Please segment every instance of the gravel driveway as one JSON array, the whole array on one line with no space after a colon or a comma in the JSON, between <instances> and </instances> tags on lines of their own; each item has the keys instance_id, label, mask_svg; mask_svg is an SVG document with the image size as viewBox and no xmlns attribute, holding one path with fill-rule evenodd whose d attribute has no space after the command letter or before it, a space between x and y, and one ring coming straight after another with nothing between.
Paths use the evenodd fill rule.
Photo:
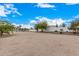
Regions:
<instances>
[{"instance_id":1,"label":"gravel driveway","mask_svg":"<svg viewBox=\"0 0 79 59\"><path fill-rule=\"evenodd\" d=\"M70 35L66 35L60 34L62 35L58 34L54 34L46 33L48 34L44 33L40 33L28 32L18 32L14 34L14 36L7 37L3 38L0 38L0 55L3 56L67 56L72 55L70 56L76 55L77 56L78 55L79 57L79 36Z\"/></svg>"}]
</instances>

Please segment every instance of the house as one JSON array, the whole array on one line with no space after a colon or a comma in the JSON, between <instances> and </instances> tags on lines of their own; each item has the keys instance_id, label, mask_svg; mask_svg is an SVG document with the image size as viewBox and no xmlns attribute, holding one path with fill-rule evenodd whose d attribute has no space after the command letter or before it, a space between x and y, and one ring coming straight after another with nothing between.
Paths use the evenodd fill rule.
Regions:
<instances>
[{"instance_id":1,"label":"house","mask_svg":"<svg viewBox=\"0 0 79 59\"><path fill-rule=\"evenodd\" d=\"M60 32L62 30L64 32L69 32L71 31L67 28L69 27L64 27L60 26L56 27L57 26L48 26L47 30L45 31L50 32Z\"/></svg>"}]
</instances>

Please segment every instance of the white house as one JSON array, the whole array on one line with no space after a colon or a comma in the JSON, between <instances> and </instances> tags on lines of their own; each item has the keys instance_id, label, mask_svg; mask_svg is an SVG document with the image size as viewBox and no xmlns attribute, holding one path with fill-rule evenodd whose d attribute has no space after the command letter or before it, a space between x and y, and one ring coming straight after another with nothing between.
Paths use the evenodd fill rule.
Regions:
<instances>
[{"instance_id":1,"label":"white house","mask_svg":"<svg viewBox=\"0 0 79 59\"><path fill-rule=\"evenodd\" d=\"M60 27L52 26L48 26L47 30L45 31L50 32L61 31L62 30L64 32L69 32L71 31L67 28L69 27L64 27L58 26Z\"/></svg>"}]
</instances>

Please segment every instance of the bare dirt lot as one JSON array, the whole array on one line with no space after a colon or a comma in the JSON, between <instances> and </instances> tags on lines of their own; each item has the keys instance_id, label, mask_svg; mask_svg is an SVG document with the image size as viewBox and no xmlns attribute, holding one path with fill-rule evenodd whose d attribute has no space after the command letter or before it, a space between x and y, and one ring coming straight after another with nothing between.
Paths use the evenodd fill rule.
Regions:
<instances>
[{"instance_id":1,"label":"bare dirt lot","mask_svg":"<svg viewBox=\"0 0 79 59\"><path fill-rule=\"evenodd\" d=\"M75 56L79 55L79 36L70 35L56 34L45 33L41 33L27 32L18 32L14 34L14 36L7 37L3 38L0 38L0 55L3 56L70 56L71 54L71 56L75 55Z\"/></svg>"}]
</instances>

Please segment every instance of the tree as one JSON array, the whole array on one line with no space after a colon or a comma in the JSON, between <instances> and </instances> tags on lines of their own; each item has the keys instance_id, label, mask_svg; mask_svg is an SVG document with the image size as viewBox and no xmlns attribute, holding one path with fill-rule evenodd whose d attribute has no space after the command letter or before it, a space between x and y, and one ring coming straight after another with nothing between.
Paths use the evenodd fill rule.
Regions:
<instances>
[{"instance_id":1,"label":"tree","mask_svg":"<svg viewBox=\"0 0 79 59\"><path fill-rule=\"evenodd\" d=\"M12 33L15 27L10 23L8 21L0 20L0 34L2 37L3 33L8 33L9 35L11 31Z\"/></svg>"},{"instance_id":2,"label":"tree","mask_svg":"<svg viewBox=\"0 0 79 59\"><path fill-rule=\"evenodd\" d=\"M42 32L47 29L48 24L47 23L46 21L42 21L40 22L36 24L35 23L35 28L37 31L37 33L39 29L41 29L41 33Z\"/></svg>"},{"instance_id":3,"label":"tree","mask_svg":"<svg viewBox=\"0 0 79 59\"><path fill-rule=\"evenodd\" d=\"M65 27L66 26L64 22L62 25L62 27Z\"/></svg>"},{"instance_id":4,"label":"tree","mask_svg":"<svg viewBox=\"0 0 79 59\"><path fill-rule=\"evenodd\" d=\"M79 21L77 20L73 21L72 20L70 27L71 30L72 28L74 35L77 31L77 27L79 26Z\"/></svg>"},{"instance_id":5,"label":"tree","mask_svg":"<svg viewBox=\"0 0 79 59\"><path fill-rule=\"evenodd\" d=\"M46 21L42 21L41 23L40 21L40 26L41 32L42 32L47 29L48 25Z\"/></svg>"},{"instance_id":6,"label":"tree","mask_svg":"<svg viewBox=\"0 0 79 59\"><path fill-rule=\"evenodd\" d=\"M39 23L37 24L35 24L35 28L37 31L38 33L38 31L41 27Z\"/></svg>"},{"instance_id":7,"label":"tree","mask_svg":"<svg viewBox=\"0 0 79 59\"><path fill-rule=\"evenodd\" d=\"M48 24L47 23L46 21L42 21L40 22L36 24L35 23L35 28L37 31L37 33L39 29L41 29L41 33L42 32L47 29Z\"/></svg>"}]
</instances>

